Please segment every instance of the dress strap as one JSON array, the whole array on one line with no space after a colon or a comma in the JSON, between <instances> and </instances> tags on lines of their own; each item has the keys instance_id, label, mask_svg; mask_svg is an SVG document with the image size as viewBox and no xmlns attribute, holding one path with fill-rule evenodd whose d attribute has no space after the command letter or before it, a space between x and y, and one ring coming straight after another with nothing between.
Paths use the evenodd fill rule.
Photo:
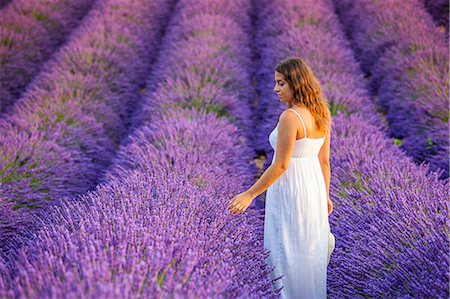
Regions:
<instances>
[{"instance_id":1,"label":"dress strap","mask_svg":"<svg viewBox=\"0 0 450 299\"><path fill-rule=\"evenodd\" d=\"M302 118L298 112L293 109L289 109L287 110L292 110L296 115L297 113L297 115L300 119L302 123L304 128L304 134L306 139L306 127L304 122Z\"/></svg>"}]
</instances>

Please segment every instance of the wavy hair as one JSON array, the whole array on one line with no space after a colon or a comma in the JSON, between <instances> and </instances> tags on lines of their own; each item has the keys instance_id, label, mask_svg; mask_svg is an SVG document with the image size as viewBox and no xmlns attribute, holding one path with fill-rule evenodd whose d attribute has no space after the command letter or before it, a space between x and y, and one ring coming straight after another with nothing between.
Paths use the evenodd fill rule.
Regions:
<instances>
[{"instance_id":1,"label":"wavy hair","mask_svg":"<svg viewBox=\"0 0 450 299\"><path fill-rule=\"evenodd\" d=\"M292 102L287 104L290 109L293 105L299 104L306 106L313 116L317 127L319 131L331 130L332 121L331 120L331 114L328 101L323 95L319 81L314 75L312 69L300 58L294 57L290 57L283 60L276 65L275 70L284 75L285 79L293 90L294 98Z\"/></svg>"}]
</instances>

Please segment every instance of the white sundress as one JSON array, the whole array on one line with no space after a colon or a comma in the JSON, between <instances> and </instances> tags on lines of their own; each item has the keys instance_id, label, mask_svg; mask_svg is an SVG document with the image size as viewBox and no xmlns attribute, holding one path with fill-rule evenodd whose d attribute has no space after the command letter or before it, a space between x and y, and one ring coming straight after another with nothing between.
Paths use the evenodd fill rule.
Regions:
<instances>
[{"instance_id":1,"label":"white sundress","mask_svg":"<svg viewBox=\"0 0 450 299\"><path fill-rule=\"evenodd\" d=\"M313 139L306 137L306 126L301 116L294 109L289 109L296 113L303 124L305 137L296 141L287 169L267 190L266 195L264 227L264 247L271 252L265 261L271 267L275 266L275 271L268 274L271 280L283 275L283 277L274 282L273 289L278 289L282 287L280 298L311 299L316 298L326 298L326 280L328 261L328 251L330 228L328 217L328 210L325 180L320 165L318 154L324 142L325 137ZM278 126L269 134L269 142L274 151L272 165L275 160Z\"/></svg>"}]
</instances>

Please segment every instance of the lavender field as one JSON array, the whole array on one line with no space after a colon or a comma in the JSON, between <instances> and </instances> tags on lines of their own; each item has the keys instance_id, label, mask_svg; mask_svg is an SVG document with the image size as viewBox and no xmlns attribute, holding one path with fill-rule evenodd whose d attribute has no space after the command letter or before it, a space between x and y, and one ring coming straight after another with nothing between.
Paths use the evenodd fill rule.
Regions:
<instances>
[{"instance_id":1,"label":"lavender field","mask_svg":"<svg viewBox=\"0 0 450 299\"><path fill-rule=\"evenodd\" d=\"M449 144L449 68L448 7L447 1L399 0L66 0L0 1L0 298L279 298L279 290L274 290L267 274L274 270L263 262L270 253L263 248L265 195L261 194L241 216L229 215L226 207L231 198L250 187L267 168L274 155L267 138L285 108L273 92L275 64L288 56L301 57L312 68L329 102L332 116L330 197L335 207L329 219L336 243L327 272L327 298L446 298L450 297Z\"/></svg>"}]
</instances>

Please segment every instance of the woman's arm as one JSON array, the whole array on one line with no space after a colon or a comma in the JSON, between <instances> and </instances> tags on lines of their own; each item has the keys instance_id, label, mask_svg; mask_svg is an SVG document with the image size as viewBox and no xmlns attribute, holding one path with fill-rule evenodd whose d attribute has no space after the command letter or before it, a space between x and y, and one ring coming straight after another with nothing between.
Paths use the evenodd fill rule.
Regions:
<instances>
[{"instance_id":1,"label":"woman's arm","mask_svg":"<svg viewBox=\"0 0 450 299\"><path fill-rule=\"evenodd\" d=\"M231 214L243 213L246 209L256 197L265 191L286 171L295 144L297 128L292 125L298 119L294 112L287 110L281 114L278 126L278 135L275 159L273 164L269 166L263 174L254 185L253 185L246 191L235 196L229 203L228 208Z\"/></svg>"},{"instance_id":2,"label":"woman's arm","mask_svg":"<svg viewBox=\"0 0 450 299\"><path fill-rule=\"evenodd\" d=\"M297 128L292 124L296 124L297 116L292 112L288 110L281 114L278 126L278 135L276 149L275 159L273 164L269 166L259 179L247 192L252 196L256 197L268 189L287 169L295 144Z\"/></svg>"},{"instance_id":3,"label":"woman's arm","mask_svg":"<svg viewBox=\"0 0 450 299\"><path fill-rule=\"evenodd\" d=\"M285 171L285 169L281 168L278 166L274 164L272 164L267 168L263 174L254 185L247 190L247 191L251 197L251 198L255 198L268 189Z\"/></svg>"}]
</instances>

